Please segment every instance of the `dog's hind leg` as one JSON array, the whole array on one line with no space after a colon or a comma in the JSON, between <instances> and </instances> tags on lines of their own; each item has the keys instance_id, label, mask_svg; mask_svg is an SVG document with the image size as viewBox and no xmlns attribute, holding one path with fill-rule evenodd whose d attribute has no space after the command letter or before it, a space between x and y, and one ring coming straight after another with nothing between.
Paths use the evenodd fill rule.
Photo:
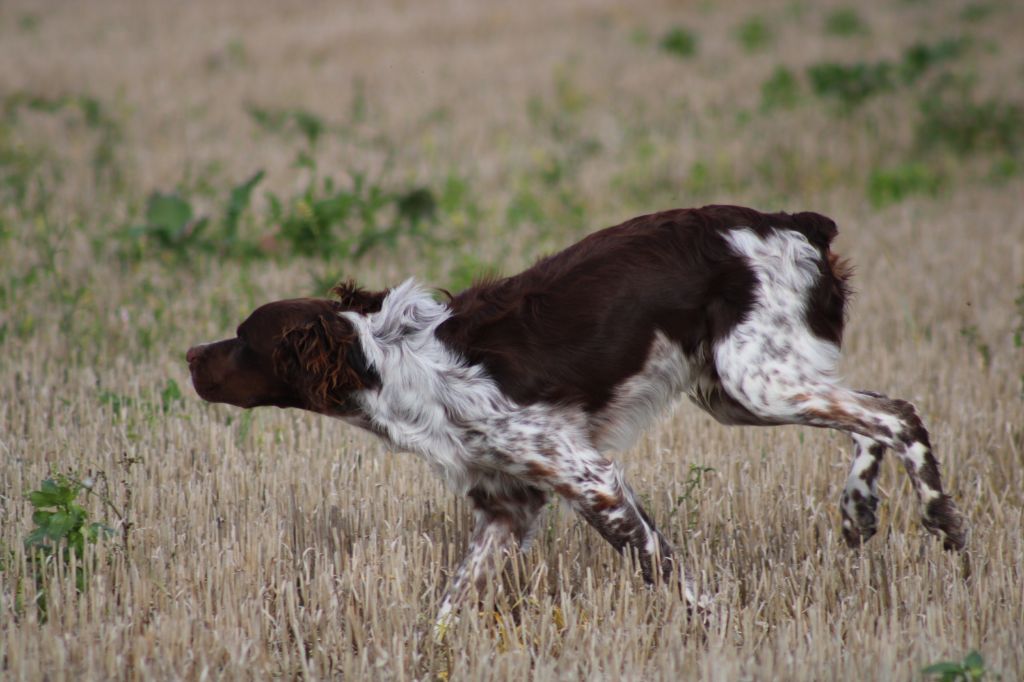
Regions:
<instances>
[{"instance_id":1,"label":"dog's hind leg","mask_svg":"<svg viewBox=\"0 0 1024 682\"><path fill-rule=\"evenodd\" d=\"M766 359L752 371L737 363L720 370L724 390L745 408L768 423L799 424L837 429L854 436L857 449L851 472L844 490L841 506L844 522L844 536L849 543L858 544L874 533L877 467L885 448L890 448L902 462L923 508L922 522L926 529L941 538L946 549L961 550L967 542L968 524L950 496L943 491L938 462L933 454L929 435L914 406L905 401L892 399L880 394L847 389L828 376L816 375L808 365L786 355Z\"/></svg>"},{"instance_id":2,"label":"dog's hind leg","mask_svg":"<svg viewBox=\"0 0 1024 682\"><path fill-rule=\"evenodd\" d=\"M881 463L886 449L879 441L854 433L850 433L854 444L854 458L840 500L840 511L842 519L842 533L845 541L851 547L857 547L871 538L877 531L877 517L876 513L879 499L877 492L877 480Z\"/></svg>"},{"instance_id":3,"label":"dog's hind leg","mask_svg":"<svg viewBox=\"0 0 1024 682\"><path fill-rule=\"evenodd\" d=\"M942 538L945 548L961 550L966 542L967 524L950 497L943 492L938 464L932 452L929 435L912 404L877 394L851 390L841 385L836 370L839 354L838 336L826 337L809 316L809 304L823 280L819 253L805 241L791 234L778 234L767 240L741 230L730 234L738 253L744 255L758 279L758 297L744 319L713 345L714 374L726 396L757 418L746 423L801 424L832 428L862 437L893 450L903 463L924 508L923 523L927 529ZM863 523L853 522L846 540L851 541L853 528L872 530L874 462L870 442L866 455L859 451L854 463L855 476L847 481L844 514L856 519L858 515L856 495L864 495L857 478L868 472L867 491Z\"/></svg>"},{"instance_id":4,"label":"dog's hind leg","mask_svg":"<svg viewBox=\"0 0 1024 682\"><path fill-rule=\"evenodd\" d=\"M792 399L801 423L839 429L867 439L877 445L891 448L901 461L910 479L923 509L922 522L926 529L942 539L944 548L952 550L962 550L967 542L968 524L950 496L944 492L938 462L933 453L929 434L914 406L906 401L889 398L879 394L850 391L831 385L823 390L795 394Z\"/></svg>"}]
</instances>

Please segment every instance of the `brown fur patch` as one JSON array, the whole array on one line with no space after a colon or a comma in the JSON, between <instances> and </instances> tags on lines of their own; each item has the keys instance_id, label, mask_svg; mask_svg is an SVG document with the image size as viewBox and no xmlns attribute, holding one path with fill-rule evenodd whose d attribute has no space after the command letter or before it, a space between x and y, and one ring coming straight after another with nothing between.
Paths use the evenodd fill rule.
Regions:
<instances>
[{"instance_id":1,"label":"brown fur patch","mask_svg":"<svg viewBox=\"0 0 1024 682\"><path fill-rule=\"evenodd\" d=\"M854 267L849 259L845 258L834 252L829 251L827 257L829 266L834 276L844 284L848 284L854 273Z\"/></svg>"},{"instance_id":2,"label":"brown fur patch","mask_svg":"<svg viewBox=\"0 0 1024 682\"><path fill-rule=\"evenodd\" d=\"M312 404L323 410L344 404L350 392L367 387L361 375L349 361L348 356L356 339L356 334L351 325L336 315L320 315L311 322L285 331L273 355L275 370L280 376L289 378L292 382L303 389Z\"/></svg>"},{"instance_id":3,"label":"brown fur patch","mask_svg":"<svg viewBox=\"0 0 1024 682\"><path fill-rule=\"evenodd\" d=\"M597 512L602 512L621 507L624 501L621 495L614 495L596 491L594 494L594 500L591 508Z\"/></svg>"},{"instance_id":4,"label":"brown fur patch","mask_svg":"<svg viewBox=\"0 0 1024 682\"><path fill-rule=\"evenodd\" d=\"M568 500L572 500L578 497L579 495L578 491L572 486L568 484L557 484L552 487L558 495Z\"/></svg>"},{"instance_id":5,"label":"brown fur patch","mask_svg":"<svg viewBox=\"0 0 1024 682\"><path fill-rule=\"evenodd\" d=\"M535 480L545 480L555 475L556 471L554 468L536 461L531 461L527 463L527 472L530 477Z\"/></svg>"},{"instance_id":6,"label":"brown fur patch","mask_svg":"<svg viewBox=\"0 0 1024 682\"><path fill-rule=\"evenodd\" d=\"M368 291L358 286L351 278L338 283L330 290L330 294L336 297L344 309L366 314L380 311L388 290L377 292Z\"/></svg>"}]
</instances>

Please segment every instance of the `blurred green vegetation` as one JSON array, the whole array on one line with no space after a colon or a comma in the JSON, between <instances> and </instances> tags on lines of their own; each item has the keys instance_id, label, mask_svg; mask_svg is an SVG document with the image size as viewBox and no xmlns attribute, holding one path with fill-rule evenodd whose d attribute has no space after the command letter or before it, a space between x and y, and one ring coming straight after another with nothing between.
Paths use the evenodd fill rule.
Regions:
<instances>
[{"instance_id":1,"label":"blurred green vegetation","mask_svg":"<svg viewBox=\"0 0 1024 682\"><path fill-rule=\"evenodd\" d=\"M475 246L492 235L512 236L499 252L523 260L553 250L597 227L611 206L619 215L720 200L784 206L835 187L854 188L877 210L914 198L934 198L962 184L1012 181L1024 166L1024 107L978 84L979 69L996 54L967 32L942 38L909 40L891 51L896 57L850 61L826 58L799 66L778 61L770 67L753 104L695 117L688 97L629 102L608 111L597 106L593 86L579 77L579 61L570 56L553 67L549 82L522 101L528 144L514 150L499 176L507 191L496 199L485 199L474 168L403 172L403 153L409 141L375 125L372 97L358 81L348 108L335 121L300 106L277 108L250 102L239 114L263 144L287 151L294 179L288 186L272 185L260 168L228 178L225 158L186 163L181 179L172 186L144 187L136 183L123 130L125 111L86 92L53 95L19 90L0 97L0 245L14 238L37 249L38 259L10 265L0 277L0 302L16 311L0 321L0 341L29 338L40 329L34 312L19 307L19 295L37 283L48 281L62 310L61 329L100 336L102 327L82 322L91 302L89 288L56 267L65 243L76 234L87 240L95 259L112 259L128 272L147 262L162 268L201 271L210 260L237 262L243 270L264 260L308 260L311 284L319 293L341 272L376 256L401 253L417 258L438 285L455 290L502 268L492 252L483 257ZM792 117L816 121L841 135L864 140L866 166L841 165L830 159L825 146L819 154L800 153L784 136L770 137ZM739 60L764 60L788 29L778 16L756 13L731 26ZM698 60L698 31L675 24L659 33L641 27L619 39L688 60L674 68L689 70ZM823 15L826 36L868 35L867 22L852 5ZM74 172L89 179L82 201L56 217L53 199ZM418 133L427 140L450 124L451 112L441 107L422 118ZM742 142L743 154L688 144L709 135ZM73 157L38 131L58 127L85 153ZM983 23L993 6L975 3L958 13L965 24ZM325 169L326 149L353 150L346 167ZM134 340L145 352L163 321L157 320ZM598 191L590 184L593 168L615 168ZM235 40L224 49L238 62L246 60L245 45ZM886 121L899 110L900 129Z\"/></svg>"},{"instance_id":2,"label":"blurred green vegetation","mask_svg":"<svg viewBox=\"0 0 1024 682\"><path fill-rule=\"evenodd\" d=\"M856 9L849 7L835 9L827 15L824 26L827 34L843 37L866 35L870 32L868 26Z\"/></svg>"},{"instance_id":3,"label":"blurred green vegetation","mask_svg":"<svg viewBox=\"0 0 1024 682\"><path fill-rule=\"evenodd\" d=\"M662 50L674 56L681 58L689 58L696 55L698 39L694 32L679 25L668 30L661 39L659 45Z\"/></svg>"},{"instance_id":4,"label":"blurred green vegetation","mask_svg":"<svg viewBox=\"0 0 1024 682\"><path fill-rule=\"evenodd\" d=\"M776 38L773 31L765 19L756 15L748 19L738 26L736 30L736 38L745 51L749 53L761 51L773 44Z\"/></svg>"}]
</instances>

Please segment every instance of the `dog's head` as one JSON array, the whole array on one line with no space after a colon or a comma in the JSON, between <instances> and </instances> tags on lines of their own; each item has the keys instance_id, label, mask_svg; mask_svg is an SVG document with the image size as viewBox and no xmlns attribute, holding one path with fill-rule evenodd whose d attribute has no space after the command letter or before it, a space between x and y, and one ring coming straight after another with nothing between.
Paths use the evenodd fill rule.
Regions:
<instances>
[{"instance_id":1,"label":"dog's head","mask_svg":"<svg viewBox=\"0 0 1024 682\"><path fill-rule=\"evenodd\" d=\"M355 328L340 313L347 311L366 314L378 311L386 292L370 294L347 282L332 290L339 300L319 299L294 299L272 302L258 308L237 328L236 337L191 347L186 354L193 384L200 397L211 402L222 402L245 408L261 406L294 407L335 415L350 414L358 409L352 401L354 392L379 385L379 377L366 361Z\"/></svg>"}]
</instances>

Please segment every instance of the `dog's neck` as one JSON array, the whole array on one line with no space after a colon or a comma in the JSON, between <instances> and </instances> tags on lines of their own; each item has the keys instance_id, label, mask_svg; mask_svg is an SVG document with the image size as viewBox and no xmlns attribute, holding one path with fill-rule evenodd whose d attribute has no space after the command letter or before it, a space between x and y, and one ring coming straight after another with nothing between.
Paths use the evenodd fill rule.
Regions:
<instances>
[{"instance_id":1,"label":"dog's neck","mask_svg":"<svg viewBox=\"0 0 1024 682\"><path fill-rule=\"evenodd\" d=\"M380 387L359 392L355 398L360 408L358 413L342 417L348 422L373 433L396 449L414 452L424 457L454 489L465 489L468 463L474 455L464 433L466 426L495 412L515 409L481 367L469 365L437 337L436 330L452 315L449 307L436 301L424 287L411 279L389 291L380 311L364 315L352 312L340 313L355 326L365 358L382 379Z\"/></svg>"}]
</instances>

